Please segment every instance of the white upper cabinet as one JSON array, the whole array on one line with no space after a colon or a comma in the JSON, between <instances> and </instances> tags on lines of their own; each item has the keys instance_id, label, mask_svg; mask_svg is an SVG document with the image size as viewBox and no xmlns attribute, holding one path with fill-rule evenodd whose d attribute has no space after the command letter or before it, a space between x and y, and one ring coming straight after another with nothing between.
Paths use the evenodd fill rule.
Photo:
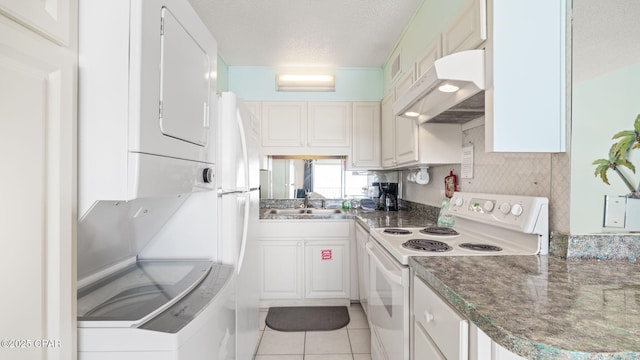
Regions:
<instances>
[{"instance_id":1,"label":"white upper cabinet","mask_svg":"<svg viewBox=\"0 0 640 360\"><path fill-rule=\"evenodd\" d=\"M351 143L351 104L347 102L310 102L308 106L307 133L307 145L310 147L349 147Z\"/></svg>"},{"instance_id":2,"label":"white upper cabinet","mask_svg":"<svg viewBox=\"0 0 640 360\"><path fill-rule=\"evenodd\" d=\"M442 56L442 40L439 35L436 40L429 45L418 59L415 64L416 78L418 78L424 74L434 63L438 59Z\"/></svg>"},{"instance_id":3,"label":"white upper cabinet","mask_svg":"<svg viewBox=\"0 0 640 360\"><path fill-rule=\"evenodd\" d=\"M417 162L418 158L418 125L416 120L397 117L395 117L395 154L396 164L400 165ZM399 80L396 86L396 98L402 97L409 89L415 80L415 73L414 69L412 69L406 73L404 77Z\"/></svg>"},{"instance_id":4,"label":"white upper cabinet","mask_svg":"<svg viewBox=\"0 0 640 360\"><path fill-rule=\"evenodd\" d=\"M392 92L383 99L381 103L381 159L383 168L388 168L396 166L396 159L395 152L396 154L395 144L396 140L395 131L395 118L392 106L395 99L394 93Z\"/></svg>"},{"instance_id":5,"label":"white upper cabinet","mask_svg":"<svg viewBox=\"0 0 640 360\"><path fill-rule=\"evenodd\" d=\"M262 147L300 147L304 146L305 142L304 136L306 132L306 103L302 102L264 102L262 105L261 130L261 143Z\"/></svg>"},{"instance_id":6,"label":"white upper cabinet","mask_svg":"<svg viewBox=\"0 0 640 360\"><path fill-rule=\"evenodd\" d=\"M381 166L381 130L380 103L376 102L358 102L353 104L353 120L352 143L352 153L348 165L350 169L355 169L359 168L366 169L379 169Z\"/></svg>"},{"instance_id":7,"label":"white upper cabinet","mask_svg":"<svg viewBox=\"0 0 640 360\"><path fill-rule=\"evenodd\" d=\"M72 41L72 28L71 24L76 20L71 17L75 15L76 7L71 5L77 3L77 0L15 0L0 0L0 13L4 14L21 24L36 31L58 44L63 45L70 45Z\"/></svg>"},{"instance_id":8,"label":"white upper cabinet","mask_svg":"<svg viewBox=\"0 0 640 360\"><path fill-rule=\"evenodd\" d=\"M457 52L467 50L476 49L487 39L486 0L469 0L460 11L455 18L450 21L442 33L442 52L444 56Z\"/></svg>"},{"instance_id":9,"label":"white upper cabinet","mask_svg":"<svg viewBox=\"0 0 640 360\"><path fill-rule=\"evenodd\" d=\"M351 153L352 104L348 102L262 102L260 119L261 129L261 155L328 155L345 156Z\"/></svg>"},{"instance_id":10,"label":"white upper cabinet","mask_svg":"<svg viewBox=\"0 0 640 360\"><path fill-rule=\"evenodd\" d=\"M507 152L564 152L566 145L567 88L567 46L566 42L567 26L567 2L555 0L530 1L522 0L488 0L489 34L486 51L485 131L486 151Z\"/></svg>"}]
</instances>

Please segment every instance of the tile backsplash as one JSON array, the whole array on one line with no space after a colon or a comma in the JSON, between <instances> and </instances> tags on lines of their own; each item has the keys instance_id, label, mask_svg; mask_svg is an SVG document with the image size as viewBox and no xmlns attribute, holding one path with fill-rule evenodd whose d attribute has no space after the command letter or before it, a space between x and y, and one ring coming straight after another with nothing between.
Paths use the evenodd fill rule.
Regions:
<instances>
[{"instance_id":1,"label":"tile backsplash","mask_svg":"<svg viewBox=\"0 0 640 360\"><path fill-rule=\"evenodd\" d=\"M525 195L530 196L542 196L550 199L550 229L557 232L569 233L569 155L565 153L558 154L542 153L485 153L485 129L483 125L463 131L463 146L474 146L474 160L473 179L459 179L461 191L472 192ZM430 169L431 182L427 185L408 184L404 179L403 186L405 200L437 206L444 186L443 179L452 170L460 178L460 165L435 167Z\"/></svg>"}]
</instances>

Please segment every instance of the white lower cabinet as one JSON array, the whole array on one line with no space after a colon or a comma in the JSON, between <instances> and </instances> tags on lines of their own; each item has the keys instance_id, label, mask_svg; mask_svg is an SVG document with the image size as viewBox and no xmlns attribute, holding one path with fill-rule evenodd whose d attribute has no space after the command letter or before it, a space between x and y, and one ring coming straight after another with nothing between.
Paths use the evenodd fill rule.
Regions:
<instances>
[{"instance_id":1,"label":"white lower cabinet","mask_svg":"<svg viewBox=\"0 0 640 360\"><path fill-rule=\"evenodd\" d=\"M348 303L350 296L351 235L353 226L353 220L288 220L262 220L259 225L261 262L260 295L263 302L271 303L281 301L297 304L323 299L332 299Z\"/></svg>"},{"instance_id":2,"label":"white lower cabinet","mask_svg":"<svg viewBox=\"0 0 640 360\"><path fill-rule=\"evenodd\" d=\"M470 351L469 360L525 360L525 358L511 352L494 341L480 329L475 325L471 323L470 330L470 344L469 349Z\"/></svg>"},{"instance_id":3,"label":"white lower cabinet","mask_svg":"<svg viewBox=\"0 0 640 360\"><path fill-rule=\"evenodd\" d=\"M414 345L414 352L413 359L425 359L442 360L446 360L440 352L437 347L429 336L424 328L420 324L416 323L415 325L414 338L413 347Z\"/></svg>"},{"instance_id":4,"label":"white lower cabinet","mask_svg":"<svg viewBox=\"0 0 640 360\"><path fill-rule=\"evenodd\" d=\"M413 359L432 359L465 360L469 358L469 322L452 308L418 277L414 276L412 290L413 338ZM435 358L433 353L440 356Z\"/></svg>"},{"instance_id":5,"label":"white lower cabinet","mask_svg":"<svg viewBox=\"0 0 640 360\"><path fill-rule=\"evenodd\" d=\"M349 241L341 240L336 241L316 240L309 240L305 242L304 274L305 272L305 298L349 298L349 264L348 260L349 248Z\"/></svg>"},{"instance_id":6,"label":"white lower cabinet","mask_svg":"<svg viewBox=\"0 0 640 360\"><path fill-rule=\"evenodd\" d=\"M297 299L302 297L302 257L303 243L299 241L260 241L261 267L261 286L260 291L262 299Z\"/></svg>"},{"instance_id":7,"label":"white lower cabinet","mask_svg":"<svg viewBox=\"0 0 640 360\"><path fill-rule=\"evenodd\" d=\"M524 360L524 358L511 352L494 341L473 323L471 323L454 309L419 278L414 275L412 280L411 317L411 359L416 360L428 359L445 360Z\"/></svg>"}]
</instances>

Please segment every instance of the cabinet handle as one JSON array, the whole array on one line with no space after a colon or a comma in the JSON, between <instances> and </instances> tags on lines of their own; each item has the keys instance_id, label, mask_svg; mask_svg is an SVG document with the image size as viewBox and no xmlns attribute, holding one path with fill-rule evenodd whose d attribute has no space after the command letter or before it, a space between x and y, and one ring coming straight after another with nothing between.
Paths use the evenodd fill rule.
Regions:
<instances>
[{"instance_id":1,"label":"cabinet handle","mask_svg":"<svg viewBox=\"0 0 640 360\"><path fill-rule=\"evenodd\" d=\"M434 316L430 312L426 311L424 313L424 318L426 323L429 323L433 321L434 320Z\"/></svg>"}]
</instances>

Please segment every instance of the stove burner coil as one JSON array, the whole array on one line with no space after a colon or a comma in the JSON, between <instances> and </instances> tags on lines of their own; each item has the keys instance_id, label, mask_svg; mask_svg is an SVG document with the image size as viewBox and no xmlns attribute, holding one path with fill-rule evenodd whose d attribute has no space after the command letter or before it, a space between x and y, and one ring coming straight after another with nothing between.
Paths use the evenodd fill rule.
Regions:
<instances>
[{"instance_id":1,"label":"stove burner coil","mask_svg":"<svg viewBox=\"0 0 640 360\"><path fill-rule=\"evenodd\" d=\"M405 229L393 228L389 228L382 231L385 233L395 235L408 235L412 233L411 231Z\"/></svg>"},{"instance_id":2,"label":"stove burner coil","mask_svg":"<svg viewBox=\"0 0 640 360\"><path fill-rule=\"evenodd\" d=\"M420 230L420 233L429 235L444 236L449 236L460 235L457 231L452 228L448 227L430 227Z\"/></svg>"},{"instance_id":3,"label":"stove burner coil","mask_svg":"<svg viewBox=\"0 0 640 360\"><path fill-rule=\"evenodd\" d=\"M439 241L423 239L411 239L401 245L404 247L411 250L417 250L431 252L444 252L453 250L453 248L447 244Z\"/></svg>"},{"instance_id":4,"label":"stove burner coil","mask_svg":"<svg viewBox=\"0 0 640 360\"><path fill-rule=\"evenodd\" d=\"M463 248L476 251L493 252L498 252L504 250L500 247L486 244L476 243L465 243L458 245L462 248Z\"/></svg>"}]
</instances>

